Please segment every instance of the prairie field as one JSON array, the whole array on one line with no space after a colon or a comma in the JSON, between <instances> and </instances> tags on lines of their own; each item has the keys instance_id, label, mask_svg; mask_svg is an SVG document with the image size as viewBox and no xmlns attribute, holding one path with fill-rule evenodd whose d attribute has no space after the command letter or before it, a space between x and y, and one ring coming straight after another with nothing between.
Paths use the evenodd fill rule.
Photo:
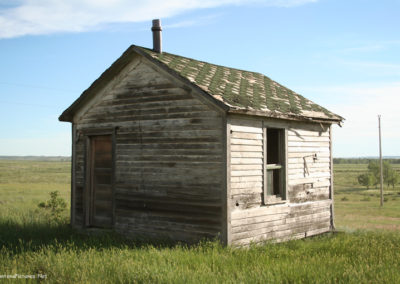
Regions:
<instances>
[{"instance_id":1,"label":"prairie field","mask_svg":"<svg viewBox=\"0 0 400 284\"><path fill-rule=\"evenodd\" d=\"M384 205L382 209L380 206L380 189L373 187L369 189L358 184L357 176L367 171L367 164L334 164L335 219L336 227L340 230L350 231L357 229L380 229L400 232L400 186L398 183L395 188L384 186ZM400 173L400 164L394 164L392 167Z\"/></svg>"},{"instance_id":2,"label":"prairie field","mask_svg":"<svg viewBox=\"0 0 400 284\"><path fill-rule=\"evenodd\" d=\"M338 232L305 239L276 244L272 243L240 249L221 246L217 241L205 241L193 246L182 244L157 243L129 240L110 232L101 234L85 235L74 231L68 226L69 208L63 212L60 220L53 222L43 208L39 208L38 204L49 199L49 193L55 191L69 204L70 163L53 161L20 161L0 160L0 281L7 276L16 277L31 276L37 279L41 277L52 283L326 283L396 283L400 277L400 187L385 189L385 202L382 209L379 205L379 190L374 188L368 190L357 183L357 176L367 170L365 164L335 164L334 176L335 186L335 221ZM26 279L13 279L24 283Z\"/></svg>"}]
</instances>

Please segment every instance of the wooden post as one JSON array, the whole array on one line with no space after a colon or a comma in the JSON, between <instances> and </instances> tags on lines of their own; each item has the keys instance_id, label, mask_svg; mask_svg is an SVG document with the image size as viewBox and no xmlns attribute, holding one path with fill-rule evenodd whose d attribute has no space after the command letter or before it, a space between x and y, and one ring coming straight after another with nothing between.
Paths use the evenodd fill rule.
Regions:
<instances>
[{"instance_id":1,"label":"wooden post","mask_svg":"<svg viewBox=\"0 0 400 284\"><path fill-rule=\"evenodd\" d=\"M382 154L381 137L381 115L378 115L379 134L379 145L380 163L380 206L383 207L383 167Z\"/></svg>"}]
</instances>

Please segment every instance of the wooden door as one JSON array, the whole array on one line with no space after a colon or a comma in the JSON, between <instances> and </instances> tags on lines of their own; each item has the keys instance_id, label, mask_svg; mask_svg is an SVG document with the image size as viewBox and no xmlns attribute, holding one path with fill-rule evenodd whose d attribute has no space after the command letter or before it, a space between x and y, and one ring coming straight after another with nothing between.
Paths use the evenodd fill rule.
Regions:
<instances>
[{"instance_id":1,"label":"wooden door","mask_svg":"<svg viewBox=\"0 0 400 284\"><path fill-rule=\"evenodd\" d=\"M89 169L90 173L90 179L89 218L89 225L96 227L111 227L113 223L113 172L112 149L112 135L100 135L90 137L90 165Z\"/></svg>"}]
</instances>

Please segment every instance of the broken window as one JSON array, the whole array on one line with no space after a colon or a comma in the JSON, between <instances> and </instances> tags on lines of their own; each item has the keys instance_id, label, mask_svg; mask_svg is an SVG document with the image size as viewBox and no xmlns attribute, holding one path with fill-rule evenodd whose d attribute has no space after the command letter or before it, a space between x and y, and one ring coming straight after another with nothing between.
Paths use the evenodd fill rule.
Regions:
<instances>
[{"instance_id":1,"label":"broken window","mask_svg":"<svg viewBox=\"0 0 400 284\"><path fill-rule=\"evenodd\" d=\"M286 199L286 179L285 181L286 173L285 165L286 157L286 146L285 131L284 129L270 128L265 128L264 133L265 137L264 142L264 193L264 204L281 203Z\"/></svg>"}]
</instances>

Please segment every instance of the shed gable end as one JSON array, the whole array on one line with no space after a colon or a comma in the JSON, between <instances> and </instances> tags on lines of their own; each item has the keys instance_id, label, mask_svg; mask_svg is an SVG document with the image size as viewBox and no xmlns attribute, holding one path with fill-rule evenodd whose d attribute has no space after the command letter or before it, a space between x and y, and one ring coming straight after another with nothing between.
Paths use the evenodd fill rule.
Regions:
<instances>
[{"instance_id":1,"label":"shed gable end","mask_svg":"<svg viewBox=\"0 0 400 284\"><path fill-rule=\"evenodd\" d=\"M203 100L200 95L178 83L171 77L158 71L145 59L139 57L122 72L89 102L76 113L74 124L79 137L76 142L75 189L75 216L73 222L76 226L83 225L85 211L83 198L85 190L85 134L87 130L107 128L115 129L115 142L114 146L115 156L114 182L115 208L114 226L117 231L133 235L143 235L153 237L167 237L177 240L196 240L206 237L214 237L221 233L222 213L222 194L224 170L223 145L224 114Z\"/></svg>"}]
</instances>

